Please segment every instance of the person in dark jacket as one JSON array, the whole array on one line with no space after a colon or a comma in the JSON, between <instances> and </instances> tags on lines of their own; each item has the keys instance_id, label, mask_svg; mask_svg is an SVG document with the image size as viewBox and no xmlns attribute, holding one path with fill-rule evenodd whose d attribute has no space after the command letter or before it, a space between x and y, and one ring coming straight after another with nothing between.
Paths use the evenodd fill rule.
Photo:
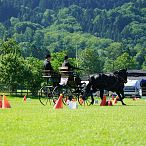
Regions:
<instances>
[{"instance_id":1,"label":"person in dark jacket","mask_svg":"<svg viewBox=\"0 0 146 146\"><path fill-rule=\"evenodd\" d=\"M51 82L52 82L52 83L54 87L59 84L60 79L60 75L54 71L53 67L52 66L50 60L51 62L51 55L49 54L45 56L47 57L46 58L43 64L43 70L44 68L43 73L45 78L47 78L47 84Z\"/></svg>"},{"instance_id":2,"label":"person in dark jacket","mask_svg":"<svg viewBox=\"0 0 146 146\"><path fill-rule=\"evenodd\" d=\"M52 66L50 62L51 60L51 55L49 54L45 56L47 57L46 58L44 62L44 70L50 70L48 71L53 72L54 71Z\"/></svg>"},{"instance_id":3,"label":"person in dark jacket","mask_svg":"<svg viewBox=\"0 0 146 146\"><path fill-rule=\"evenodd\" d=\"M78 74L74 73L75 68L76 69L79 70L79 68L74 66L70 64L68 60L68 56L65 56L64 59L64 63L63 61L62 67L68 67L68 71L72 71L68 73L70 74L69 77L68 81L71 81L72 83L72 81L76 83L76 86L81 83L81 80Z\"/></svg>"},{"instance_id":4,"label":"person in dark jacket","mask_svg":"<svg viewBox=\"0 0 146 146\"><path fill-rule=\"evenodd\" d=\"M68 60L68 56L65 56L64 59L64 63L63 61L62 67L68 67L68 70L71 71L76 70L74 69L79 69L79 68L71 65Z\"/></svg>"}]
</instances>

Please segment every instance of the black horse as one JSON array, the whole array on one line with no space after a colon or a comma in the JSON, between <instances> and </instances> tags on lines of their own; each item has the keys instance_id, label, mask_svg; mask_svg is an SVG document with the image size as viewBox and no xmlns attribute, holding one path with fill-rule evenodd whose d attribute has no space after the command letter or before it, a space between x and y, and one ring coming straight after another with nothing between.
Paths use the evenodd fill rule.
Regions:
<instances>
[{"instance_id":1,"label":"black horse","mask_svg":"<svg viewBox=\"0 0 146 146\"><path fill-rule=\"evenodd\" d=\"M122 102L122 105L126 105L123 101L123 100L125 96L124 97L124 92L123 87L124 89L124 83L127 83L127 69L123 69L115 72L111 75L100 74L91 76L89 79L89 83L87 85L84 93L83 98L86 98L86 96L95 92L98 90L100 91L100 96L102 100L103 98L104 90L115 92L116 92L119 97L121 102ZM95 103L94 102L94 99L92 95L91 98L92 96L92 100L91 104Z\"/></svg>"}]
</instances>

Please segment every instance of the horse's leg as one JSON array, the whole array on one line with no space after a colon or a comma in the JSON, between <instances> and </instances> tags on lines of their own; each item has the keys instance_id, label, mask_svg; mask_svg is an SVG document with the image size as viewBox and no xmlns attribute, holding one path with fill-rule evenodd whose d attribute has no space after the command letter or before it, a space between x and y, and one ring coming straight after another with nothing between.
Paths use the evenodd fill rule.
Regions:
<instances>
[{"instance_id":1,"label":"horse's leg","mask_svg":"<svg viewBox=\"0 0 146 146\"><path fill-rule=\"evenodd\" d=\"M120 93L118 92L117 91L118 97L119 95L120 100L122 103L122 105L126 105L123 101L123 100Z\"/></svg>"},{"instance_id":2,"label":"horse's leg","mask_svg":"<svg viewBox=\"0 0 146 146\"><path fill-rule=\"evenodd\" d=\"M102 101L103 98L104 90L100 89L100 97Z\"/></svg>"},{"instance_id":3,"label":"horse's leg","mask_svg":"<svg viewBox=\"0 0 146 146\"><path fill-rule=\"evenodd\" d=\"M122 99L124 99L125 98L124 91L125 90L121 91Z\"/></svg>"},{"instance_id":4,"label":"horse's leg","mask_svg":"<svg viewBox=\"0 0 146 146\"><path fill-rule=\"evenodd\" d=\"M91 103L93 106L94 102L94 98L92 92L90 93L91 95L91 101L92 99Z\"/></svg>"}]
</instances>

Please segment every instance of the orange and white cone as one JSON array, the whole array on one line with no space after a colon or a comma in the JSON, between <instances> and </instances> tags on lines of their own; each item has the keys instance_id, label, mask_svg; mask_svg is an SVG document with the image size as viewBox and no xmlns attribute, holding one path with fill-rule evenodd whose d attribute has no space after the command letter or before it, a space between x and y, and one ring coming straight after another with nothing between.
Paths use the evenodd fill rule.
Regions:
<instances>
[{"instance_id":1,"label":"orange and white cone","mask_svg":"<svg viewBox=\"0 0 146 146\"><path fill-rule=\"evenodd\" d=\"M0 96L0 108L2 108L2 96Z\"/></svg>"},{"instance_id":2,"label":"orange and white cone","mask_svg":"<svg viewBox=\"0 0 146 146\"><path fill-rule=\"evenodd\" d=\"M108 101L108 106L112 106L112 102L109 98Z\"/></svg>"},{"instance_id":3,"label":"orange and white cone","mask_svg":"<svg viewBox=\"0 0 146 146\"><path fill-rule=\"evenodd\" d=\"M27 99L25 94L23 100L24 101L26 102L26 98Z\"/></svg>"},{"instance_id":4,"label":"orange and white cone","mask_svg":"<svg viewBox=\"0 0 146 146\"><path fill-rule=\"evenodd\" d=\"M3 97L2 108L11 108L10 104L7 99L5 95L3 95Z\"/></svg>"},{"instance_id":5,"label":"orange and white cone","mask_svg":"<svg viewBox=\"0 0 146 146\"><path fill-rule=\"evenodd\" d=\"M104 95L102 100L100 104L100 106L106 106L106 96Z\"/></svg>"},{"instance_id":6,"label":"orange and white cone","mask_svg":"<svg viewBox=\"0 0 146 146\"><path fill-rule=\"evenodd\" d=\"M63 107L63 105L62 100L63 96L64 95L60 94L59 98L56 102L54 106L54 109L62 109Z\"/></svg>"},{"instance_id":7,"label":"orange and white cone","mask_svg":"<svg viewBox=\"0 0 146 146\"><path fill-rule=\"evenodd\" d=\"M115 98L113 102L113 104L116 104L117 102L117 98Z\"/></svg>"}]
</instances>

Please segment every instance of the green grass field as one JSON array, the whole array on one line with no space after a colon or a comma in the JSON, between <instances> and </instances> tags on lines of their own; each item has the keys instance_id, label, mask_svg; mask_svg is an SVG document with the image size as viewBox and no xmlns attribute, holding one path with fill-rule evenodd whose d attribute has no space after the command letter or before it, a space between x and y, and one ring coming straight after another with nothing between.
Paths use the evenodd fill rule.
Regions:
<instances>
[{"instance_id":1,"label":"green grass field","mask_svg":"<svg viewBox=\"0 0 146 146\"><path fill-rule=\"evenodd\" d=\"M123 146L127 145L132 146L146 146L146 99L142 99L135 101L131 99L125 99L126 106L122 106L120 102L114 106L110 106L102 107L98 105L88 106L80 106L75 110L68 109L65 105L63 109L55 110L52 105L42 106L38 99L32 99L24 103L22 99L23 98L7 97L12 107L13 108L7 109L0 109L0 146L61 146L59 145L68 146L76 146L80 145L93 146L104 146L109 145L114 146Z\"/></svg>"}]
</instances>

